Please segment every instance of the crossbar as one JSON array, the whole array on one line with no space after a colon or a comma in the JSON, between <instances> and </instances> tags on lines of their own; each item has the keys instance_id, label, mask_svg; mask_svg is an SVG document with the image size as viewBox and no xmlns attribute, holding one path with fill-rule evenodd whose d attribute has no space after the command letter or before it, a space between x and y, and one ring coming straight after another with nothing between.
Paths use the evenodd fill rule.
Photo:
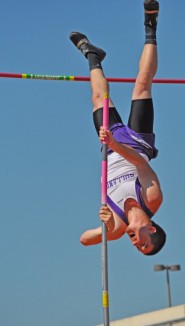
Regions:
<instances>
[{"instance_id":1,"label":"crossbar","mask_svg":"<svg viewBox=\"0 0 185 326\"><path fill-rule=\"evenodd\" d=\"M12 73L0 72L0 78L11 78L28 79L47 80L76 81L86 82L90 81L90 77L82 76L67 76L61 75L63 76L55 75L48 75L32 74L22 73L24 74L16 73ZM157 79L153 79L153 83L162 84L185 84L185 79L171 79L173 78L168 79L163 78L159 78ZM108 77L106 78L108 82L127 83L134 83L136 80L136 78L120 78Z\"/></svg>"}]
</instances>

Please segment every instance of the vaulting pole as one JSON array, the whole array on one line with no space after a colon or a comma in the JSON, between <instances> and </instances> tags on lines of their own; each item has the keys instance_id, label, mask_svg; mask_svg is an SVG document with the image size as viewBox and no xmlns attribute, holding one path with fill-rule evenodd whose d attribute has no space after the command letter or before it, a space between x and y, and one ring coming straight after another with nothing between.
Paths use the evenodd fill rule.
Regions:
<instances>
[{"instance_id":1,"label":"vaulting pole","mask_svg":"<svg viewBox=\"0 0 185 326\"><path fill-rule=\"evenodd\" d=\"M107 243L107 231L105 223L102 223L102 301L104 317L104 326L109 326L109 305L108 284L108 264ZM108 146L106 142L106 140L103 144L102 153L102 190L101 194L102 196L101 201L102 205L107 206L107 158ZM105 93L103 101L103 126L105 130L108 129L109 123L109 95Z\"/></svg>"},{"instance_id":2,"label":"vaulting pole","mask_svg":"<svg viewBox=\"0 0 185 326\"><path fill-rule=\"evenodd\" d=\"M0 72L0 78L13 78L28 79L47 80L52 80L71 81L81 81L83 82L90 81L90 79L89 77L77 76L64 76L50 75L30 74L24 74L10 73ZM154 78L153 83L167 84L185 84L185 79L155 79ZM137 78L117 78L110 77L106 78L108 82L127 83L134 83L136 79Z\"/></svg>"}]
</instances>

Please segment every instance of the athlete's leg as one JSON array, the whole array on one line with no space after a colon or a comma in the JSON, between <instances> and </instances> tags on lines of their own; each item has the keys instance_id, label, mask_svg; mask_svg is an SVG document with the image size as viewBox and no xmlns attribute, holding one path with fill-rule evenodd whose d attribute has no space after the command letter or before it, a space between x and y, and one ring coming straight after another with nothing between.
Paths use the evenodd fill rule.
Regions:
<instances>
[{"instance_id":1,"label":"athlete's leg","mask_svg":"<svg viewBox=\"0 0 185 326\"><path fill-rule=\"evenodd\" d=\"M92 93L93 111L93 115L95 127L98 133L100 127L103 123L103 113L102 111L104 94L109 93L109 85L104 75L101 63L104 58L106 54L105 51L91 44L88 39L85 35L78 32L72 32L70 35L70 39L79 50L84 54L87 59L89 64L91 85ZM114 123L122 122L120 117L118 113L114 107L112 100L110 98L109 103L109 129Z\"/></svg>"},{"instance_id":2,"label":"athlete's leg","mask_svg":"<svg viewBox=\"0 0 185 326\"><path fill-rule=\"evenodd\" d=\"M101 128L99 127L103 125L103 98L104 94L109 93L109 85L107 81L104 76L103 71L102 69L92 69L90 73L91 84L92 92L93 112L93 119L96 130L99 135L99 129ZM114 124L118 123L122 123L122 120L113 103L111 99L109 101L109 130Z\"/></svg>"},{"instance_id":3,"label":"athlete's leg","mask_svg":"<svg viewBox=\"0 0 185 326\"><path fill-rule=\"evenodd\" d=\"M133 99L138 99L151 98L151 90L153 77L154 77L157 70L157 66L158 62L157 57L157 48L156 33L158 13L159 9L159 5L157 1L151 0L145 0L144 4L145 16L145 27L146 35L144 48L140 59L139 66L139 72L136 81L133 93Z\"/></svg>"},{"instance_id":4,"label":"athlete's leg","mask_svg":"<svg viewBox=\"0 0 185 326\"><path fill-rule=\"evenodd\" d=\"M139 71L135 84L132 97L133 100L140 99L145 99L153 97L151 91L152 87L152 82L154 77L157 70L157 46L152 44L145 44L141 57L139 65Z\"/></svg>"},{"instance_id":5,"label":"athlete's leg","mask_svg":"<svg viewBox=\"0 0 185 326\"><path fill-rule=\"evenodd\" d=\"M144 0L145 18L145 30L146 32L145 43L140 60L139 65L139 70L138 74L133 91L132 98L132 102L131 111L128 124L131 128L138 132L153 133L153 113L152 90L152 82L157 70L158 62L157 47L156 34L157 22L159 7L159 2L152 0Z\"/></svg>"},{"instance_id":6,"label":"athlete's leg","mask_svg":"<svg viewBox=\"0 0 185 326\"><path fill-rule=\"evenodd\" d=\"M89 64L92 95L92 100L94 108L94 111L102 107L103 105L103 96L104 94L109 92L109 86L107 81L104 76L102 67L101 63L106 55L105 51L91 44L88 39L84 34L77 32L73 32L69 35L71 40L75 45L84 55L87 59ZM113 105L110 99L110 106L114 106Z\"/></svg>"}]
</instances>

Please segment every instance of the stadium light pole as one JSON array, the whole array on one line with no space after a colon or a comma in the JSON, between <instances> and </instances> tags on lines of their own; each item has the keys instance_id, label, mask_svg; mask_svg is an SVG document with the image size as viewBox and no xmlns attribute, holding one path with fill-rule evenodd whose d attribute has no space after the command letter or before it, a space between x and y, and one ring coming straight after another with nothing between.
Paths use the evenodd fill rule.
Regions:
<instances>
[{"instance_id":1,"label":"stadium light pole","mask_svg":"<svg viewBox=\"0 0 185 326\"><path fill-rule=\"evenodd\" d=\"M166 279L167 283L168 297L168 306L171 307L172 305L171 297L170 280L169 275L169 271L180 271L181 267L180 265L154 265L154 271L162 271L166 270Z\"/></svg>"}]
</instances>

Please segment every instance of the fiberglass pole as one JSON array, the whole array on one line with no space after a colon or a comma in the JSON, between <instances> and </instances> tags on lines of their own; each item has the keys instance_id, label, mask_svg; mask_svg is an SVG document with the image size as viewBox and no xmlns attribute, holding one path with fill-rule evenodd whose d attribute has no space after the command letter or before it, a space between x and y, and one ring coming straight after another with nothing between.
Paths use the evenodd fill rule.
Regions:
<instances>
[{"instance_id":1,"label":"fiberglass pole","mask_svg":"<svg viewBox=\"0 0 185 326\"><path fill-rule=\"evenodd\" d=\"M107 229L105 223L102 223L102 301L104 317L104 326L109 326L109 305L108 284L108 264L107 243ZM102 197L102 205L107 206L107 156L108 146L106 142L106 140L103 144L102 151L102 193L101 191ZM108 129L109 123L109 95L105 93L103 103L103 125L104 129Z\"/></svg>"}]
</instances>

